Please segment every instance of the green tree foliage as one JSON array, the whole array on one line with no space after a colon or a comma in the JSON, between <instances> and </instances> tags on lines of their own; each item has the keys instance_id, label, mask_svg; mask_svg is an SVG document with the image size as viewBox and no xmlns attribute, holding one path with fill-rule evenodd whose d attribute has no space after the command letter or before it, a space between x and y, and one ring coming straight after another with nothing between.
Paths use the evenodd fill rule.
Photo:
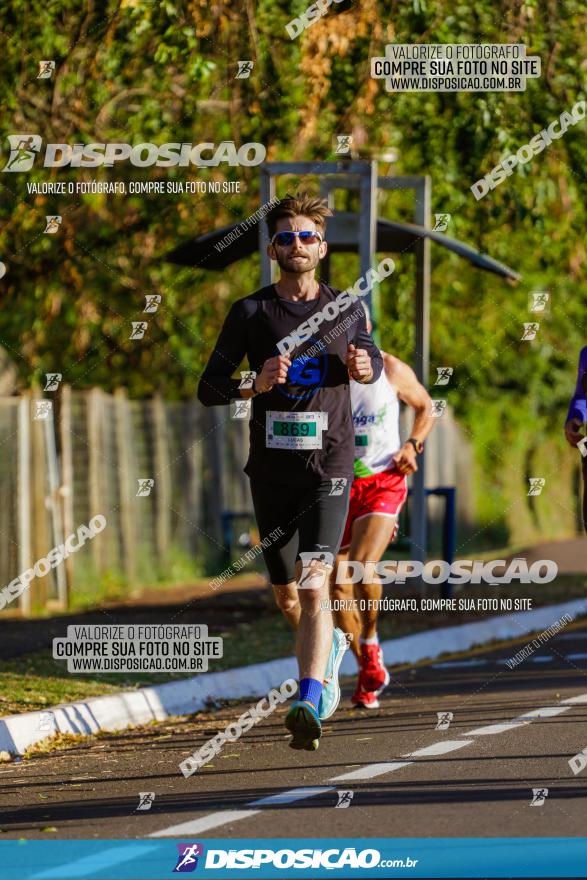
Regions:
<instances>
[{"instance_id":1,"label":"green tree foliage","mask_svg":"<svg viewBox=\"0 0 587 880\"><path fill-rule=\"evenodd\" d=\"M469 186L585 96L587 9L579 1L486 0L473 4L429 1L338 3L299 37L290 41L284 25L308 6L306 0L151 2L132 0L92 3L33 0L24 15L21 2L7 0L0 70L2 149L10 132L36 132L49 142L263 142L269 159L333 159L333 136L351 132L360 158L377 158L393 149L398 158L382 171L393 174L430 174L433 186L433 210L453 215L448 233L508 264L523 276L517 287L465 265L460 259L433 245L432 310L432 365L452 365L456 371L448 396L476 446L478 465L507 491L509 449L522 431L522 462L529 468L543 436L558 437L580 347L584 344L585 271L586 121L576 126L477 203ZM254 168L136 168L123 163L112 169L41 169L25 174L2 174L0 255L10 270L0 282L0 339L15 360L24 386L39 382L44 372L59 368L74 387L126 385L132 395L191 396L229 302L259 286L256 257L223 275L164 264L162 255L186 239L250 215L259 206L258 171ZM522 43L542 60L542 76L521 93L389 93L381 80L371 79L369 59L391 42ZM89 180L239 180L242 193L229 196L45 196L28 194L27 182ZM382 336L385 347L410 360L413 352L412 313L413 267L405 254L383 298ZM528 293L547 288L553 301L534 342L521 341L523 321L529 321ZM131 320L140 320L146 293L162 293L163 302L141 344L128 339ZM408 198L388 195L380 202L382 214L412 219ZM64 216L59 235L42 235L45 214ZM55 59L57 69L51 80L36 79L40 59ZM238 60L255 61L250 79L235 79ZM498 514L484 492L488 518Z\"/></svg>"}]
</instances>

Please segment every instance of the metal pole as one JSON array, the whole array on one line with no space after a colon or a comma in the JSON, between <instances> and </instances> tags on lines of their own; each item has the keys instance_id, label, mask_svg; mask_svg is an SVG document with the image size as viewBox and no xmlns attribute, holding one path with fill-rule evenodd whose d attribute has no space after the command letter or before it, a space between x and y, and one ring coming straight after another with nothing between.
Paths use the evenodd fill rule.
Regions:
<instances>
[{"instance_id":1,"label":"metal pole","mask_svg":"<svg viewBox=\"0 0 587 880\"><path fill-rule=\"evenodd\" d=\"M63 530L59 492L59 469L56 450L54 416L49 417L43 423L46 456L47 476L49 491L48 499L54 545L64 542L65 538ZM60 564L55 567L55 574L57 590L57 599L59 606L63 609L67 608L67 585L64 566Z\"/></svg>"},{"instance_id":2,"label":"metal pole","mask_svg":"<svg viewBox=\"0 0 587 880\"><path fill-rule=\"evenodd\" d=\"M266 253L269 242L266 221L262 219L259 223L259 242L261 269L261 283L262 287L270 285L273 280L273 261L270 260ZM276 187L275 179L270 169L263 165L260 170L260 194L261 206L265 205L275 197Z\"/></svg>"},{"instance_id":3,"label":"metal pole","mask_svg":"<svg viewBox=\"0 0 587 880\"><path fill-rule=\"evenodd\" d=\"M30 398L26 392L19 401L18 406L18 520L19 524L18 557L19 572L23 572L30 568L31 562L31 476L30 457L31 453L30 408ZM29 615L31 611L31 597L30 590L25 590L21 595L19 604L21 613L25 616Z\"/></svg>"},{"instance_id":4,"label":"metal pole","mask_svg":"<svg viewBox=\"0 0 587 880\"><path fill-rule=\"evenodd\" d=\"M443 530L443 552L444 560L450 565L454 560L456 541L456 487L447 487L442 489L445 499L445 512ZM441 598L452 598L453 592L453 585L447 581L441 585Z\"/></svg>"},{"instance_id":5,"label":"metal pole","mask_svg":"<svg viewBox=\"0 0 587 880\"><path fill-rule=\"evenodd\" d=\"M321 178L320 183L320 193L321 197L326 199L328 207L334 211L334 188L330 186L328 178ZM320 263L320 280L326 284L330 284L331 272L331 261L330 254L329 251ZM328 222L326 228L326 241L328 241Z\"/></svg>"},{"instance_id":6,"label":"metal pole","mask_svg":"<svg viewBox=\"0 0 587 880\"><path fill-rule=\"evenodd\" d=\"M61 394L61 404L59 414L59 424L61 455L61 485L60 489L63 515L63 531L66 536L70 535L74 530L73 506L74 500L73 458L72 439L72 393L71 386L64 384ZM67 593L66 604L69 609L71 590L73 585L74 563L74 553L65 560L64 565Z\"/></svg>"},{"instance_id":7,"label":"metal pole","mask_svg":"<svg viewBox=\"0 0 587 880\"><path fill-rule=\"evenodd\" d=\"M360 178L359 250L360 262L360 274L363 278L367 271L373 267L373 262L376 249L377 221L377 194L378 172L376 160L366 164ZM374 338L377 343L378 335L378 291L372 290L364 298L370 312Z\"/></svg>"},{"instance_id":8,"label":"metal pole","mask_svg":"<svg viewBox=\"0 0 587 880\"><path fill-rule=\"evenodd\" d=\"M428 386L429 366L429 317L430 295L430 244L428 238L423 238L415 245L416 269L416 337L415 370L418 379L424 386ZM413 478L413 493L411 543L412 560L425 562L427 542L427 526L425 486L425 454L418 457L418 469ZM415 223L429 229L430 222L431 184L430 177L423 176L416 186L416 198Z\"/></svg>"}]
</instances>

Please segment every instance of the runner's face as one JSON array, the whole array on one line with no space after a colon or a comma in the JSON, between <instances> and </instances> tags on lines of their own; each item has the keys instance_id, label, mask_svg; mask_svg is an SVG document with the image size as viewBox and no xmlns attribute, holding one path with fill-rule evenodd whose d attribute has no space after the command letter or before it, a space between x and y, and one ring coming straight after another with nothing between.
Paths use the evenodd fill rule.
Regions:
<instances>
[{"instance_id":1,"label":"runner's face","mask_svg":"<svg viewBox=\"0 0 587 880\"><path fill-rule=\"evenodd\" d=\"M299 275L309 272L313 273L319 262L326 253L326 243L303 244L297 235L291 245L283 247L276 243L273 247L276 261L283 272ZM291 218L283 218L278 221L275 232L290 231L315 231L322 232L311 219L303 216L298 216Z\"/></svg>"}]
</instances>

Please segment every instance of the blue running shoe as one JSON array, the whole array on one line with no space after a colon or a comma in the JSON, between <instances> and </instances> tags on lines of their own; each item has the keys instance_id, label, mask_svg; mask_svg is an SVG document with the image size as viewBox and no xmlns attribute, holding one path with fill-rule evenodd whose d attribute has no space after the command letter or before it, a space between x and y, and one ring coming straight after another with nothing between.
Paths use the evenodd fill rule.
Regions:
<instances>
[{"instance_id":1,"label":"blue running shoe","mask_svg":"<svg viewBox=\"0 0 587 880\"><path fill-rule=\"evenodd\" d=\"M323 690L320 698L319 707L319 717L321 721L328 719L333 715L337 708L340 701L340 689L338 679L338 674L340 665L345 652L348 646L345 634L340 629L335 628L333 632L333 642L328 660L325 674Z\"/></svg>"},{"instance_id":2,"label":"blue running shoe","mask_svg":"<svg viewBox=\"0 0 587 880\"><path fill-rule=\"evenodd\" d=\"M322 733L320 719L316 710L313 705L305 701L298 700L293 703L285 718L285 726L293 734L289 744L292 749L314 751L319 747L319 739Z\"/></svg>"}]
</instances>

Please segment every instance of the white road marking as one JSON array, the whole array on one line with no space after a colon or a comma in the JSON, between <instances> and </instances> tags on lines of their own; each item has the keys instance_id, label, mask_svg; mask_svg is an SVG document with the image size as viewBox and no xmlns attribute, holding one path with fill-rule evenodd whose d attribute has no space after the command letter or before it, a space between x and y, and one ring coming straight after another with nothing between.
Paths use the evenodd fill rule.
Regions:
<instances>
[{"instance_id":1,"label":"white road marking","mask_svg":"<svg viewBox=\"0 0 587 880\"><path fill-rule=\"evenodd\" d=\"M542 655L531 658L530 662L537 663L543 663L552 662L555 658L551 655Z\"/></svg>"},{"instance_id":2,"label":"white road marking","mask_svg":"<svg viewBox=\"0 0 587 880\"><path fill-rule=\"evenodd\" d=\"M567 655L564 659L572 661L577 660L582 660L587 659L587 653L577 653L575 654Z\"/></svg>"},{"instance_id":3,"label":"white road marking","mask_svg":"<svg viewBox=\"0 0 587 880\"><path fill-rule=\"evenodd\" d=\"M554 717L568 710L571 707L564 705L556 705L558 706L545 707L529 711L513 720L524 721L527 719L530 721L536 718L541 718Z\"/></svg>"},{"instance_id":4,"label":"white road marking","mask_svg":"<svg viewBox=\"0 0 587 880\"><path fill-rule=\"evenodd\" d=\"M438 742L409 754L401 757L411 758L435 756L444 754L451 752L468 745L472 742L467 740L449 741L447 740Z\"/></svg>"},{"instance_id":5,"label":"white road marking","mask_svg":"<svg viewBox=\"0 0 587 880\"><path fill-rule=\"evenodd\" d=\"M228 810L215 812L199 819L191 820L178 824L150 834L149 837L166 837L171 836L196 835L217 827L224 824L238 821L257 814L259 810L252 809L250 810Z\"/></svg>"},{"instance_id":6,"label":"white road marking","mask_svg":"<svg viewBox=\"0 0 587 880\"><path fill-rule=\"evenodd\" d=\"M463 736L477 736L494 735L527 725L537 718L553 717L566 711L571 707L564 705L552 707L546 707L530 711L507 722L498 723L474 729L463 734Z\"/></svg>"},{"instance_id":7,"label":"white road marking","mask_svg":"<svg viewBox=\"0 0 587 880\"><path fill-rule=\"evenodd\" d=\"M396 761L392 762L387 762L371 764L350 772L332 778L328 781L333 782L370 779L378 776L398 770L413 763L413 761Z\"/></svg>"},{"instance_id":8,"label":"white road marking","mask_svg":"<svg viewBox=\"0 0 587 880\"><path fill-rule=\"evenodd\" d=\"M295 789L290 790L266 797L252 802L251 805L260 806L267 806L276 805L284 803L291 803L308 797L312 797L335 789L331 786L324 786L322 787L311 787Z\"/></svg>"},{"instance_id":9,"label":"white road marking","mask_svg":"<svg viewBox=\"0 0 587 880\"><path fill-rule=\"evenodd\" d=\"M561 704L580 704L587 703L587 694L584 694L563 700Z\"/></svg>"},{"instance_id":10,"label":"white road marking","mask_svg":"<svg viewBox=\"0 0 587 880\"><path fill-rule=\"evenodd\" d=\"M245 805L254 809L219 811L195 820L175 825L149 835L149 837L169 837L200 834L211 829L255 815L262 811L257 807L267 807L294 802L334 790L333 786L292 789L250 802ZM371 779L416 763L418 758L440 756L472 744L475 741L462 739L457 741L440 741L400 757L408 760L374 763L332 778L328 781L335 783L346 781ZM570 709L572 705L587 703L587 693L561 701L560 705L544 707L529 711L511 721L480 727L462 734L462 736L479 736L496 734L527 725L536 719L554 717ZM62 872L59 880L68 876ZM46 875L48 880L56 874ZM43 875L34 875L40 879Z\"/></svg>"},{"instance_id":11,"label":"white road marking","mask_svg":"<svg viewBox=\"0 0 587 880\"><path fill-rule=\"evenodd\" d=\"M376 763L369 765L333 778L328 781L335 782L365 779L369 779L395 771L414 763L414 758L418 758L442 755L469 745L472 741L463 740L453 741L446 741L438 742L414 752L400 756L411 760Z\"/></svg>"},{"instance_id":12,"label":"white road marking","mask_svg":"<svg viewBox=\"0 0 587 880\"><path fill-rule=\"evenodd\" d=\"M583 640L587 639L587 632L580 632L576 633L569 633L561 635L557 637L560 640Z\"/></svg>"},{"instance_id":13,"label":"white road marking","mask_svg":"<svg viewBox=\"0 0 587 880\"><path fill-rule=\"evenodd\" d=\"M259 813L260 809L244 809L242 810L231 810L215 812L207 816L168 827L160 831L152 833L148 837L169 837L187 835L196 835L225 824L235 822ZM251 807L272 806L280 804L292 803L299 800L316 796L335 789L331 786L292 789L250 802L246 805Z\"/></svg>"},{"instance_id":14,"label":"white road marking","mask_svg":"<svg viewBox=\"0 0 587 880\"><path fill-rule=\"evenodd\" d=\"M478 728L468 731L462 735L467 736L474 736L472 735L481 736L498 734L519 727L524 726L524 722L517 722L514 721L510 722L499 723Z\"/></svg>"}]
</instances>

